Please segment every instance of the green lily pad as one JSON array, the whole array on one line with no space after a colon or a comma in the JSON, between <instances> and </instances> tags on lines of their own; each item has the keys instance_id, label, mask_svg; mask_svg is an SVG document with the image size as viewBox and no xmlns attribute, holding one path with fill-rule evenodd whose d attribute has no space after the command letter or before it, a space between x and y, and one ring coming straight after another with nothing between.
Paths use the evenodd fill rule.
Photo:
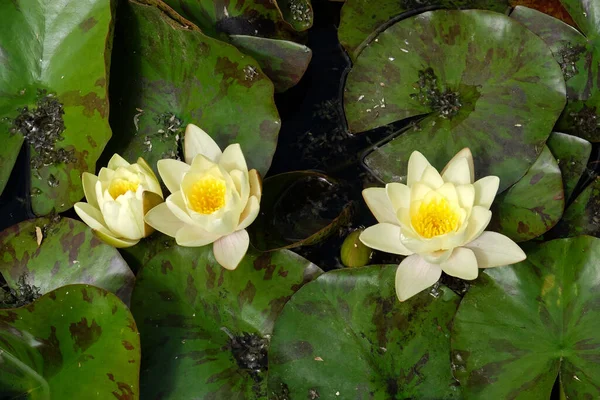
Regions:
<instances>
[{"instance_id":1,"label":"green lily pad","mask_svg":"<svg viewBox=\"0 0 600 400\"><path fill-rule=\"evenodd\" d=\"M249 35L282 39L289 39L293 37L294 29L284 18L277 1L251 0L217 0L167 0L164 2L174 9L177 13L193 22L207 35L221 39L226 39L227 35ZM306 4L307 0L301 0L297 2ZM312 12L309 26L312 25Z\"/></svg>"},{"instance_id":2,"label":"green lily pad","mask_svg":"<svg viewBox=\"0 0 600 400\"><path fill-rule=\"evenodd\" d=\"M418 115L426 116L413 129L374 149L364 160L375 176L386 182L405 179L409 155L417 149L437 168L442 168L461 148L470 147L475 159L475 171L478 176L497 175L500 179L500 192L509 187L524 175L539 155L565 103L565 88L561 71L544 42L520 24L501 14L479 10L457 11L437 10L398 22L380 34L361 54L347 79L344 104L350 131L359 132ZM490 36L491 29L499 34Z\"/></svg>"},{"instance_id":3,"label":"green lily pad","mask_svg":"<svg viewBox=\"0 0 600 400\"><path fill-rule=\"evenodd\" d=\"M585 235L600 236L600 178L597 178L591 183L580 193L566 210L563 217L552 232L555 237L572 237L580 235Z\"/></svg>"},{"instance_id":4,"label":"green lily pad","mask_svg":"<svg viewBox=\"0 0 600 400\"><path fill-rule=\"evenodd\" d=\"M266 352L275 319L291 295L305 283L315 278L322 271L304 258L287 251L260 254L250 250L235 271L224 270L215 260L210 246L191 248L175 246L158 254L140 271L133 295L132 310L140 330L144 357L141 373L142 398L181 399L195 398L232 399L237 398L266 399Z\"/></svg>"},{"instance_id":5,"label":"green lily pad","mask_svg":"<svg viewBox=\"0 0 600 400\"><path fill-rule=\"evenodd\" d=\"M546 145L542 153L523 178L510 188L496 198L492 207L492 220L490 224L491 230L499 232L518 242L529 240L541 236L552 228L560 219L564 210L564 196L562 175L557 162Z\"/></svg>"},{"instance_id":6,"label":"green lily pad","mask_svg":"<svg viewBox=\"0 0 600 400\"><path fill-rule=\"evenodd\" d=\"M600 346L600 319L597 314L600 300L600 269L597 261L600 256L600 239L583 236L576 238L551 241L531 248L527 253L529 259L516 265L489 269L472 286L463 299L454 320L452 336L453 362L456 366L455 373L468 399L548 399L558 375L566 399L591 399L600 397L600 365L597 360Z\"/></svg>"},{"instance_id":7,"label":"green lily pad","mask_svg":"<svg viewBox=\"0 0 600 400\"><path fill-rule=\"evenodd\" d=\"M470 8L485 9L503 13L509 9L508 0L381 0L377 1L367 0L346 0L342 9L338 36L341 43L347 51L354 62L360 53L369 42L371 37L377 34L377 30L382 28L393 19L397 20L403 16L408 16L428 7L437 7L466 9Z\"/></svg>"},{"instance_id":8,"label":"green lily pad","mask_svg":"<svg viewBox=\"0 0 600 400\"><path fill-rule=\"evenodd\" d=\"M569 200L579 181L586 170L592 147L591 143L586 140L570 135L554 132L550 136L546 144L556 159L560 168L564 186L565 201Z\"/></svg>"},{"instance_id":9,"label":"green lily pad","mask_svg":"<svg viewBox=\"0 0 600 400\"><path fill-rule=\"evenodd\" d=\"M519 6L511 13L511 17L519 21L545 41L552 51L563 72L566 83L568 103L557 125L557 129L563 132L573 134L594 142L600 141L600 130L597 125L596 120L598 114L597 109L600 105L600 84L598 79L600 58L600 31L595 10L591 2L563 0L562 2L584 34L573 27L555 18L535 10Z\"/></svg>"},{"instance_id":10,"label":"green lily pad","mask_svg":"<svg viewBox=\"0 0 600 400\"><path fill-rule=\"evenodd\" d=\"M313 393L325 399L408 399L449 399L460 398L460 389L452 377L449 355L450 346L449 329L460 298L445 286L438 288L435 297L425 291L403 303L398 302L394 286L397 264L337 270L324 274L298 291L286 305L276 322L269 354L268 387L270 398L318 398Z\"/></svg>"},{"instance_id":11,"label":"green lily pad","mask_svg":"<svg viewBox=\"0 0 600 400\"><path fill-rule=\"evenodd\" d=\"M129 304L135 278L128 266L115 248L99 240L88 226L79 221L64 217L57 221L47 218L41 218L24 221L0 232L0 272L10 287L14 289L18 287L19 278L25 276L25 282L40 289L41 295L68 284L90 284L114 292L124 303Z\"/></svg>"},{"instance_id":12,"label":"green lily pad","mask_svg":"<svg viewBox=\"0 0 600 400\"><path fill-rule=\"evenodd\" d=\"M120 253L131 269L136 274L155 256L160 252L173 246L176 244L175 239L160 232L156 231L148 237L141 239L135 246L118 249Z\"/></svg>"},{"instance_id":13,"label":"green lily pad","mask_svg":"<svg viewBox=\"0 0 600 400\"><path fill-rule=\"evenodd\" d=\"M116 33L121 45L114 53L115 66L111 79L116 104L111 115L111 122L119 134L111 143L112 150L123 154L126 159L134 159L142 155L153 167L160 158L177 157L185 126L192 122L209 133L222 148L232 143L240 143L250 168L255 168L264 175L269 167L275 150L280 122L273 98L273 86L253 59L242 54L232 46L204 35L192 24L176 14L163 3L149 0L144 3L131 1L123 4Z\"/></svg>"},{"instance_id":14,"label":"green lily pad","mask_svg":"<svg viewBox=\"0 0 600 400\"><path fill-rule=\"evenodd\" d=\"M265 74L273 81L276 91L282 92L296 85L305 73L312 56L312 51L306 46L290 41L263 38L254 36L236 35L232 35L229 41L244 53L249 55L257 60Z\"/></svg>"},{"instance_id":15,"label":"green lily pad","mask_svg":"<svg viewBox=\"0 0 600 400\"><path fill-rule=\"evenodd\" d=\"M84 196L80 177L83 171L94 172L97 160L111 135L108 119L107 81L112 39L112 15L110 2L105 0L59 0L47 2L33 2L25 0L13 0L0 3L0 62L2 69L0 76L0 139L3 144L0 154L0 192L4 187L23 141L23 135L27 135L32 152L31 191L33 212L38 215L48 214L54 209L59 212L69 209ZM77 12L64 12L73 9Z\"/></svg>"},{"instance_id":16,"label":"green lily pad","mask_svg":"<svg viewBox=\"0 0 600 400\"><path fill-rule=\"evenodd\" d=\"M349 221L353 212L353 203L344 196L339 182L323 174L313 171L294 171L269 177L264 180L260 214L248 229L252 245L261 251L266 251L312 245L324 240Z\"/></svg>"},{"instance_id":17,"label":"green lily pad","mask_svg":"<svg viewBox=\"0 0 600 400\"><path fill-rule=\"evenodd\" d=\"M48 293L29 305L18 309L0 310L0 392L5 399L80 399L87 398L133 400L139 399L139 376L140 354L139 337L135 322L126 306L114 295L99 288L86 285L68 285Z\"/></svg>"}]
</instances>

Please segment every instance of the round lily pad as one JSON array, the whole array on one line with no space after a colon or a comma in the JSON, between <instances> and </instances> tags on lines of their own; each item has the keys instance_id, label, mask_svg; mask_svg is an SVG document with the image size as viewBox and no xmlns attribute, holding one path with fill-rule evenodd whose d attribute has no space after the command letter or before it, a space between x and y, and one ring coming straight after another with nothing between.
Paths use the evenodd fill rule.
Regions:
<instances>
[{"instance_id":1,"label":"round lily pad","mask_svg":"<svg viewBox=\"0 0 600 400\"><path fill-rule=\"evenodd\" d=\"M0 62L2 69L0 76L0 138L3 144L0 150L0 193L12 169L24 137L31 149L31 201L34 214L45 215L54 210L60 212L68 209L83 197L81 172L94 172L97 161L111 135L108 119L107 83L112 37L112 16L110 0L60 0L45 2L32 2L24 0L3 1L0 5L0 24L3 33L0 37Z\"/></svg>"},{"instance_id":2,"label":"round lily pad","mask_svg":"<svg viewBox=\"0 0 600 400\"><path fill-rule=\"evenodd\" d=\"M270 398L379 399L461 399L459 388L452 377L449 355L450 348L449 329L460 298L443 285L431 293L425 291L403 303L398 302L394 286L397 264L337 270L324 274L298 291L285 306L275 325L269 356L268 390Z\"/></svg>"},{"instance_id":3,"label":"round lily pad","mask_svg":"<svg viewBox=\"0 0 600 400\"><path fill-rule=\"evenodd\" d=\"M161 1L147 0L142 3L131 1L122 4L116 35L118 42L113 56L115 63L111 80L116 106L111 111L111 122L119 133L111 143L111 154L115 151L132 160L142 156L154 168L158 159L175 158L179 155L185 126L190 123L200 126L223 148L232 143L240 144L250 168L254 168L265 174L270 165L276 146L280 123L273 97L273 86L254 59L241 53L233 46L204 35L192 24L176 14Z\"/></svg>"},{"instance_id":4,"label":"round lily pad","mask_svg":"<svg viewBox=\"0 0 600 400\"><path fill-rule=\"evenodd\" d=\"M135 278L131 270L115 248L103 242L94 235L89 227L82 222L68 218L41 218L24 221L5 230L0 233L0 272L12 290L18 288L20 279L24 279L24 283L34 286L43 294L60 287L70 284L90 284L115 293L124 303L129 304Z\"/></svg>"},{"instance_id":5,"label":"round lily pad","mask_svg":"<svg viewBox=\"0 0 600 400\"><path fill-rule=\"evenodd\" d=\"M221 267L215 260L210 246L191 248L175 246L159 253L140 271L133 295L132 310L140 330L144 357L141 373L142 398L180 399L197 398L232 399L237 398L266 399L267 350L275 319L292 294L305 283L315 278L322 271L303 258L288 251L279 251L260 255L254 251L249 251L236 270L230 271Z\"/></svg>"},{"instance_id":6,"label":"round lily pad","mask_svg":"<svg viewBox=\"0 0 600 400\"><path fill-rule=\"evenodd\" d=\"M305 46L293 42L302 39L297 31L304 31L312 26L313 14L310 0L230 0L226 2L209 0L166 0L165 2L181 15L195 24L207 35L233 44L244 53L255 58L265 73L273 82L277 91L281 93L297 83L304 73L310 58L310 53Z\"/></svg>"},{"instance_id":7,"label":"round lily pad","mask_svg":"<svg viewBox=\"0 0 600 400\"><path fill-rule=\"evenodd\" d=\"M600 256L600 239L582 236L577 238L554 240L531 248L527 253L527 260L512 266L489 269L472 286L462 301L453 323L452 344L455 374L469 399L548 399L558 375L566 399L598 398L600 394L600 365L597 360L600 346L600 322L597 305L600 301L600 269L597 261Z\"/></svg>"},{"instance_id":8,"label":"round lily pad","mask_svg":"<svg viewBox=\"0 0 600 400\"><path fill-rule=\"evenodd\" d=\"M130 311L116 296L102 289L86 285L67 285L46 294L27 306L18 309L0 310L0 392L4 399L80 399L87 398L132 400L139 399L139 378L140 356L139 335Z\"/></svg>"},{"instance_id":9,"label":"round lily pad","mask_svg":"<svg viewBox=\"0 0 600 400\"><path fill-rule=\"evenodd\" d=\"M260 214L249 228L251 242L259 251L269 251L277 249L291 248L316 244L334 233L350 220L354 209L353 204L345 194L340 182L320 173L313 171L294 171L269 177L264 180Z\"/></svg>"},{"instance_id":10,"label":"round lily pad","mask_svg":"<svg viewBox=\"0 0 600 400\"><path fill-rule=\"evenodd\" d=\"M485 9L504 13L509 7L508 0L381 0L377 1L367 0L346 0L342 9L338 36L341 43L348 52L352 60L355 60L372 37L377 34L377 30L383 28L391 19L401 18L402 14L407 15L414 14L432 7L455 8L468 9L466 8Z\"/></svg>"},{"instance_id":11,"label":"round lily pad","mask_svg":"<svg viewBox=\"0 0 600 400\"><path fill-rule=\"evenodd\" d=\"M552 51L563 72L566 83L568 103L557 125L557 129L567 133L573 134L594 142L600 141L600 131L596 121L600 105L600 83L598 79L600 59L600 26L599 13L595 9L591 2L576 0L563 0L565 7L576 22L581 31L561 21L543 13L526 7L517 6L510 16L520 22L545 41Z\"/></svg>"},{"instance_id":12,"label":"round lily pad","mask_svg":"<svg viewBox=\"0 0 600 400\"><path fill-rule=\"evenodd\" d=\"M499 232L518 242L529 240L542 235L555 226L563 214L565 201L564 196L562 175L557 162L546 145L539 157L522 179L495 199L492 208L492 219L490 223L490 230Z\"/></svg>"},{"instance_id":13,"label":"round lily pad","mask_svg":"<svg viewBox=\"0 0 600 400\"><path fill-rule=\"evenodd\" d=\"M378 35L360 55L346 81L344 105L350 131L360 132L414 116L424 116L415 128L374 149L364 161L377 177L386 182L405 179L409 155L417 149L437 168L441 168L462 148L469 147L474 154L476 176L496 175L500 177L500 191L509 187L522 177L537 158L565 104L565 88L561 70L545 43L521 24L501 14L479 10L455 11L438 10L424 13L396 23Z\"/></svg>"}]
</instances>

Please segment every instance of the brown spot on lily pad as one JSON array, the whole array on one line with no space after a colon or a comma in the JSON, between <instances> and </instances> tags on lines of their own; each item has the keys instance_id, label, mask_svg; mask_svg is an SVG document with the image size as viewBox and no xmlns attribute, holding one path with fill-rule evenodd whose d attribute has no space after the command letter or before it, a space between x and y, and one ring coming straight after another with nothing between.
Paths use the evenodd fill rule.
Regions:
<instances>
[{"instance_id":1,"label":"brown spot on lily pad","mask_svg":"<svg viewBox=\"0 0 600 400\"><path fill-rule=\"evenodd\" d=\"M98 21L93 17L91 17L87 19L79 24L79 28L85 33L89 31L91 29L96 25Z\"/></svg>"},{"instance_id":2,"label":"brown spot on lily pad","mask_svg":"<svg viewBox=\"0 0 600 400\"><path fill-rule=\"evenodd\" d=\"M239 63L231 61L228 57L218 57L214 71L215 75L223 74L223 79L221 85L226 89L233 84L238 84L247 88L252 87L256 79L248 79L245 70L239 66Z\"/></svg>"},{"instance_id":3,"label":"brown spot on lily pad","mask_svg":"<svg viewBox=\"0 0 600 400\"><path fill-rule=\"evenodd\" d=\"M544 172L539 172L533 176L530 181L531 186L532 185L534 185L537 183L543 178L544 174Z\"/></svg>"},{"instance_id":4,"label":"brown spot on lily pad","mask_svg":"<svg viewBox=\"0 0 600 400\"><path fill-rule=\"evenodd\" d=\"M521 234L525 234L529 232L529 226L524 223L521 221L518 222L517 232Z\"/></svg>"},{"instance_id":5,"label":"brown spot on lily pad","mask_svg":"<svg viewBox=\"0 0 600 400\"><path fill-rule=\"evenodd\" d=\"M83 317L78 323L71 323L69 330L74 341L74 350L82 352L86 350L99 339L102 333L102 329L94 319L88 327L88 323L87 318Z\"/></svg>"},{"instance_id":6,"label":"brown spot on lily pad","mask_svg":"<svg viewBox=\"0 0 600 400\"><path fill-rule=\"evenodd\" d=\"M84 287L82 290L83 300L91 304L92 304L93 298L93 294L92 297Z\"/></svg>"},{"instance_id":7,"label":"brown spot on lily pad","mask_svg":"<svg viewBox=\"0 0 600 400\"><path fill-rule=\"evenodd\" d=\"M162 274L167 274L167 271L173 271L173 266L170 261L166 260L162 262L161 266L161 270Z\"/></svg>"},{"instance_id":8,"label":"brown spot on lily pad","mask_svg":"<svg viewBox=\"0 0 600 400\"><path fill-rule=\"evenodd\" d=\"M118 391L113 391L112 394L119 400L133 400L134 398L134 394L132 389L130 385L126 383L122 382L117 382Z\"/></svg>"},{"instance_id":9,"label":"brown spot on lily pad","mask_svg":"<svg viewBox=\"0 0 600 400\"><path fill-rule=\"evenodd\" d=\"M123 339L122 344L126 350L134 350L135 348L131 343Z\"/></svg>"},{"instance_id":10,"label":"brown spot on lily pad","mask_svg":"<svg viewBox=\"0 0 600 400\"><path fill-rule=\"evenodd\" d=\"M99 113L102 118L105 118L107 111L107 102L105 98L100 98L96 92L90 92L82 96L79 91L70 91L63 94L61 98L65 107L74 106L83 106L83 114L87 117L92 117L96 111Z\"/></svg>"}]
</instances>

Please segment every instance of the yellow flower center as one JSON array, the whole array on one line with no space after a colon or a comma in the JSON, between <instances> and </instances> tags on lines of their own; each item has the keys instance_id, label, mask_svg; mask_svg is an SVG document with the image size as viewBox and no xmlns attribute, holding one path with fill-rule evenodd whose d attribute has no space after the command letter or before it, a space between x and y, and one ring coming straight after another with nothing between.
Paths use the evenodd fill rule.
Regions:
<instances>
[{"instance_id":1,"label":"yellow flower center","mask_svg":"<svg viewBox=\"0 0 600 400\"><path fill-rule=\"evenodd\" d=\"M117 199L117 197L126 193L129 191L136 192L139 185L139 183L130 182L130 181L122 179L114 179L110 184L108 190L113 199Z\"/></svg>"},{"instance_id":2,"label":"yellow flower center","mask_svg":"<svg viewBox=\"0 0 600 400\"><path fill-rule=\"evenodd\" d=\"M211 214L222 208L225 204L226 185L224 181L222 180L211 177L205 177L195 182L188 191L187 196L191 209L202 214Z\"/></svg>"},{"instance_id":3,"label":"yellow flower center","mask_svg":"<svg viewBox=\"0 0 600 400\"><path fill-rule=\"evenodd\" d=\"M427 203L423 202L420 206L416 213L412 216L411 220L413 227L422 237L429 238L445 234L457 229L459 222L459 214L453 209L445 198L440 199L435 199Z\"/></svg>"}]
</instances>

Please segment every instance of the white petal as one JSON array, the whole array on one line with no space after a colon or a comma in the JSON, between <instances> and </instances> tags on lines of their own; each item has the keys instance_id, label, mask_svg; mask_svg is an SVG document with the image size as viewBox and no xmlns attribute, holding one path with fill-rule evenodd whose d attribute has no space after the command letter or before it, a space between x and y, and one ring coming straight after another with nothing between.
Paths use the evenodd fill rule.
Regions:
<instances>
[{"instance_id":1,"label":"white petal","mask_svg":"<svg viewBox=\"0 0 600 400\"><path fill-rule=\"evenodd\" d=\"M421 178L426 168L431 166L425 157L418 151L414 151L409 158L407 176L407 186L412 187L413 184L421 180Z\"/></svg>"},{"instance_id":2,"label":"white petal","mask_svg":"<svg viewBox=\"0 0 600 400\"><path fill-rule=\"evenodd\" d=\"M96 208L87 203L81 202L77 202L74 206L75 211L82 220L87 225L94 230L100 231L106 234L115 236L108 228L100 211Z\"/></svg>"},{"instance_id":3,"label":"white petal","mask_svg":"<svg viewBox=\"0 0 600 400\"><path fill-rule=\"evenodd\" d=\"M213 162L218 162L222 154L221 150L214 140L204 131L196 125L188 124L186 128L184 142L184 154L186 163L191 164L192 160L199 154L203 155Z\"/></svg>"},{"instance_id":4,"label":"white petal","mask_svg":"<svg viewBox=\"0 0 600 400\"><path fill-rule=\"evenodd\" d=\"M474 252L467 248L459 247L454 249L449 259L439 265L446 274L466 280L472 280L478 277L478 264Z\"/></svg>"},{"instance_id":5,"label":"white petal","mask_svg":"<svg viewBox=\"0 0 600 400\"><path fill-rule=\"evenodd\" d=\"M421 178L420 182L425 184L429 186L433 189L437 189L443 185L444 181L438 171L434 167L430 166L425 169Z\"/></svg>"},{"instance_id":6,"label":"white petal","mask_svg":"<svg viewBox=\"0 0 600 400\"><path fill-rule=\"evenodd\" d=\"M175 237L179 229L183 228L185 224L172 213L166 203L161 203L149 211L146 215L144 219L146 223L155 229L171 237Z\"/></svg>"},{"instance_id":7,"label":"white petal","mask_svg":"<svg viewBox=\"0 0 600 400\"><path fill-rule=\"evenodd\" d=\"M248 174L236 169L230 172L230 176L232 180L239 195L240 199L242 203L246 203L248 200L250 192L250 187L248 179Z\"/></svg>"},{"instance_id":8,"label":"white petal","mask_svg":"<svg viewBox=\"0 0 600 400\"><path fill-rule=\"evenodd\" d=\"M396 292L400 301L404 301L431 286L439 280L442 270L438 265L428 263L420 256L416 254L403 260L398 267L396 272L395 283Z\"/></svg>"},{"instance_id":9,"label":"white petal","mask_svg":"<svg viewBox=\"0 0 600 400\"><path fill-rule=\"evenodd\" d=\"M127 167L131 164L128 162L118 154L114 154L109 161L107 167L109 169L115 170L120 167Z\"/></svg>"},{"instance_id":10,"label":"white petal","mask_svg":"<svg viewBox=\"0 0 600 400\"><path fill-rule=\"evenodd\" d=\"M488 268L513 264L522 261L526 259L526 255L520 247L513 241L509 238L499 233L486 231L481 234L482 235L465 246L469 248L473 251L477 259L479 268Z\"/></svg>"},{"instance_id":11,"label":"white petal","mask_svg":"<svg viewBox=\"0 0 600 400\"><path fill-rule=\"evenodd\" d=\"M415 201L421 200L428 194L433 190L430 186L420 182L415 182L410 189L410 202L409 204Z\"/></svg>"},{"instance_id":12,"label":"white petal","mask_svg":"<svg viewBox=\"0 0 600 400\"><path fill-rule=\"evenodd\" d=\"M185 225L180 229L178 230L175 237L178 245L188 247L198 247L206 245L214 242L220 238L220 236L209 233L205 231L199 227L191 225Z\"/></svg>"},{"instance_id":13,"label":"white petal","mask_svg":"<svg viewBox=\"0 0 600 400\"><path fill-rule=\"evenodd\" d=\"M108 227L115 235L115 236L131 240L136 240L144 237L145 233L143 207L142 201L136 198L132 191L118 197L117 201L108 201L103 204L102 214Z\"/></svg>"},{"instance_id":14,"label":"white petal","mask_svg":"<svg viewBox=\"0 0 600 400\"><path fill-rule=\"evenodd\" d=\"M469 148L464 148L456 154L447 164L442 171L442 175L445 181L453 181L445 178L445 173L449 170L455 168L454 163L461 159L466 159L469 171L469 181L465 183L473 183L474 179L474 163L472 154Z\"/></svg>"},{"instance_id":15,"label":"white petal","mask_svg":"<svg viewBox=\"0 0 600 400\"><path fill-rule=\"evenodd\" d=\"M232 270L236 269L248 250L249 244L249 238L247 230L243 229L218 239L213 245L213 250L215 258L220 265L228 270Z\"/></svg>"},{"instance_id":16,"label":"white petal","mask_svg":"<svg viewBox=\"0 0 600 400\"><path fill-rule=\"evenodd\" d=\"M239 144L235 143L230 145L224 150L219 162L220 165L225 168L228 172L236 169L242 171L246 175L248 171L247 164Z\"/></svg>"},{"instance_id":17,"label":"white petal","mask_svg":"<svg viewBox=\"0 0 600 400\"><path fill-rule=\"evenodd\" d=\"M471 178L471 172L467 158L457 158L459 159L454 159L448 164L447 168L443 174L442 177L445 182L451 182L457 185L463 185L472 183Z\"/></svg>"},{"instance_id":18,"label":"white petal","mask_svg":"<svg viewBox=\"0 0 600 400\"><path fill-rule=\"evenodd\" d=\"M255 169L251 169L253 170L250 170L248 176L249 176L250 192L250 196L255 196L258 200L260 202L262 194L262 183L260 175Z\"/></svg>"},{"instance_id":19,"label":"white petal","mask_svg":"<svg viewBox=\"0 0 600 400\"><path fill-rule=\"evenodd\" d=\"M386 185L385 187L387 196L392 205L393 210L396 212L401 208L408 208L410 203L411 195L411 189L407 186L403 184L394 182Z\"/></svg>"},{"instance_id":20,"label":"white petal","mask_svg":"<svg viewBox=\"0 0 600 400\"><path fill-rule=\"evenodd\" d=\"M83 172L82 177L82 184L84 192L85 197L88 203L93 207L98 208L98 204L96 192L96 184L98 181L98 177L92 174L87 172Z\"/></svg>"},{"instance_id":21,"label":"white petal","mask_svg":"<svg viewBox=\"0 0 600 400\"><path fill-rule=\"evenodd\" d=\"M465 239L467 240L462 244L466 244L479 237L488 225L491 219L492 214L490 210L480 206L474 206L472 210L469 218L467 224L468 224Z\"/></svg>"},{"instance_id":22,"label":"white petal","mask_svg":"<svg viewBox=\"0 0 600 400\"><path fill-rule=\"evenodd\" d=\"M170 211L180 220L186 224L194 224L193 220L188 213L187 207L181 191L177 191L169 196L166 200L166 203Z\"/></svg>"},{"instance_id":23,"label":"white petal","mask_svg":"<svg viewBox=\"0 0 600 400\"><path fill-rule=\"evenodd\" d=\"M399 226L388 223L380 223L370 227L361 233L359 238L363 244L371 248L389 253L403 255L410 255L414 253L407 249L402 243L400 239L401 230Z\"/></svg>"},{"instance_id":24,"label":"white petal","mask_svg":"<svg viewBox=\"0 0 600 400\"><path fill-rule=\"evenodd\" d=\"M162 198L164 198L162 192L162 188L161 190L160 184L154 172L151 168L143 158L139 157L137 160L137 164L139 165L143 172L146 179L146 189L157 194Z\"/></svg>"},{"instance_id":25,"label":"white petal","mask_svg":"<svg viewBox=\"0 0 600 400\"><path fill-rule=\"evenodd\" d=\"M446 182L439 188L436 191L447 199L451 204L455 204L458 203L458 196L457 189L454 184L455 183L450 182Z\"/></svg>"},{"instance_id":26,"label":"white petal","mask_svg":"<svg viewBox=\"0 0 600 400\"><path fill-rule=\"evenodd\" d=\"M362 191L363 197L367 205L379 223L388 223L397 224L398 222L391 202L387 195L385 188L367 188Z\"/></svg>"},{"instance_id":27,"label":"white petal","mask_svg":"<svg viewBox=\"0 0 600 400\"><path fill-rule=\"evenodd\" d=\"M203 155L199 154L194 157L194 158L191 163L191 169L195 172L200 172L208 170L215 167L217 164L213 162Z\"/></svg>"},{"instance_id":28,"label":"white petal","mask_svg":"<svg viewBox=\"0 0 600 400\"><path fill-rule=\"evenodd\" d=\"M475 200L473 204L488 208L489 209L497 193L499 187L500 179L496 176L487 176L475 182L473 185L475 189Z\"/></svg>"},{"instance_id":29,"label":"white petal","mask_svg":"<svg viewBox=\"0 0 600 400\"><path fill-rule=\"evenodd\" d=\"M433 264L440 264L446 261L452 255L453 249L449 249L451 250L441 250L429 253L424 253L420 254L426 262Z\"/></svg>"},{"instance_id":30,"label":"white petal","mask_svg":"<svg viewBox=\"0 0 600 400\"><path fill-rule=\"evenodd\" d=\"M189 171L190 167L189 165L181 161L172 159L164 159L158 161L157 166L160 175L165 185L170 192L174 193L180 190L180 185L184 175Z\"/></svg>"},{"instance_id":31,"label":"white petal","mask_svg":"<svg viewBox=\"0 0 600 400\"><path fill-rule=\"evenodd\" d=\"M94 234L104 242L116 248L124 248L131 247L138 243L140 239L136 240L131 240L120 238L118 238L100 231L94 230Z\"/></svg>"},{"instance_id":32,"label":"white petal","mask_svg":"<svg viewBox=\"0 0 600 400\"><path fill-rule=\"evenodd\" d=\"M237 229L244 229L250 225L255 220L259 213L260 208L258 200L255 196L251 196L249 199L247 204L240 217L240 221Z\"/></svg>"},{"instance_id":33,"label":"white petal","mask_svg":"<svg viewBox=\"0 0 600 400\"><path fill-rule=\"evenodd\" d=\"M475 190L473 185L469 184L470 185L465 185L457 186L456 189L458 196L459 203L462 208L470 211L474 204L475 194Z\"/></svg>"}]
</instances>

